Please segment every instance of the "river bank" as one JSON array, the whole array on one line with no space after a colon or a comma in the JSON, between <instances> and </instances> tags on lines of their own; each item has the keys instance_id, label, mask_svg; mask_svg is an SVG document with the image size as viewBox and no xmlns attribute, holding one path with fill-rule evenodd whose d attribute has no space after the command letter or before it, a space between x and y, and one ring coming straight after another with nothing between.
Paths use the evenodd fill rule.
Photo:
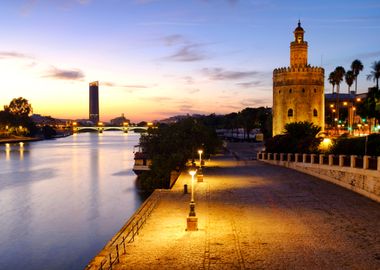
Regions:
<instances>
[{"instance_id":1,"label":"river bank","mask_svg":"<svg viewBox=\"0 0 380 270\"><path fill-rule=\"evenodd\" d=\"M11 143L29 142L36 141L44 140L43 138L35 137L28 137L18 136L14 136L10 138L0 138L0 144Z\"/></svg>"}]
</instances>

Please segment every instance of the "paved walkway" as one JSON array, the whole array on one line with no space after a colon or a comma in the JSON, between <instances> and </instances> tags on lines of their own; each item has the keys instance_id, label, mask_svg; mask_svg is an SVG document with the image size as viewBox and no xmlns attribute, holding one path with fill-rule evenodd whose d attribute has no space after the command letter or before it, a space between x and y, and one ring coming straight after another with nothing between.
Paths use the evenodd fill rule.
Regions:
<instances>
[{"instance_id":1,"label":"paved walkway","mask_svg":"<svg viewBox=\"0 0 380 270\"><path fill-rule=\"evenodd\" d=\"M177 182L172 191L165 194L134 243L128 245L127 254L123 255L116 269L380 269L380 205L366 198L332 184L292 170L245 159L243 154L238 162L230 155L220 156L205 165L205 182L196 184L196 212L199 219L199 230L195 232L185 232L190 194L183 195L183 183L190 183L190 175L182 175ZM232 151L238 154L238 148Z\"/></svg>"}]
</instances>

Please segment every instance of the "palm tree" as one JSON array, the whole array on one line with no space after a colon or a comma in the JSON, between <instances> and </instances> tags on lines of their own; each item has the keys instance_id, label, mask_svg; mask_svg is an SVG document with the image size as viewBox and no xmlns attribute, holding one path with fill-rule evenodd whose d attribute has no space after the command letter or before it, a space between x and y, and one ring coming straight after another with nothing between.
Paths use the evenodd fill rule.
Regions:
<instances>
[{"instance_id":1,"label":"palm tree","mask_svg":"<svg viewBox=\"0 0 380 270\"><path fill-rule=\"evenodd\" d=\"M332 94L334 94L334 88L336 83L334 82L336 82L335 79L335 75L334 71L330 73L328 79L329 83L332 84Z\"/></svg>"},{"instance_id":2,"label":"palm tree","mask_svg":"<svg viewBox=\"0 0 380 270\"><path fill-rule=\"evenodd\" d=\"M351 65L351 68L354 74L355 78L355 94L357 94L357 78L360 72L361 71L362 71L364 67L360 60L357 59L353 61Z\"/></svg>"},{"instance_id":3,"label":"palm tree","mask_svg":"<svg viewBox=\"0 0 380 270\"><path fill-rule=\"evenodd\" d=\"M348 92L350 95L350 88L354 81L355 80L355 76L353 71L351 70L350 70L346 72L345 75L345 82L347 83L348 87Z\"/></svg>"},{"instance_id":4,"label":"palm tree","mask_svg":"<svg viewBox=\"0 0 380 270\"><path fill-rule=\"evenodd\" d=\"M335 68L334 72L335 76L334 75L336 86L337 84L337 92L339 95L340 89L340 85L341 81L343 81L344 76L346 72L344 68L345 67L339 66Z\"/></svg>"},{"instance_id":5,"label":"palm tree","mask_svg":"<svg viewBox=\"0 0 380 270\"><path fill-rule=\"evenodd\" d=\"M339 107L339 102L340 86L341 80L342 82L345 74L345 69L341 66L339 66L335 68L334 72L335 76L334 75L336 86L337 84L337 88L336 105L337 119L339 123L340 116ZM338 130L337 128L337 132L338 134Z\"/></svg>"},{"instance_id":6,"label":"palm tree","mask_svg":"<svg viewBox=\"0 0 380 270\"><path fill-rule=\"evenodd\" d=\"M371 68L370 74L367 75L367 80L374 80L372 81L376 82L376 89L379 90L379 86L380 70L380 61L376 61L372 63Z\"/></svg>"}]
</instances>

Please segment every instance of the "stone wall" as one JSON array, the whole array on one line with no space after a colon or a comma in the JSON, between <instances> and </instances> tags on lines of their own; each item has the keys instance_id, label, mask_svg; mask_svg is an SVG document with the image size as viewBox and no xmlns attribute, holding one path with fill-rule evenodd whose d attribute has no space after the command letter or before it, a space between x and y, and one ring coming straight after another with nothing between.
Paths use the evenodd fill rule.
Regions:
<instances>
[{"instance_id":1,"label":"stone wall","mask_svg":"<svg viewBox=\"0 0 380 270\"><path fill-rule=\"evenodd\" d=\"M287 167L323 179L351 190L378 202L380 202L380 157L372 158L374 157L364 156L363 158L355 156L344 156L305 154L298 154L258 153L257 159L272 164Z\"/></svg>"}]
</instances>

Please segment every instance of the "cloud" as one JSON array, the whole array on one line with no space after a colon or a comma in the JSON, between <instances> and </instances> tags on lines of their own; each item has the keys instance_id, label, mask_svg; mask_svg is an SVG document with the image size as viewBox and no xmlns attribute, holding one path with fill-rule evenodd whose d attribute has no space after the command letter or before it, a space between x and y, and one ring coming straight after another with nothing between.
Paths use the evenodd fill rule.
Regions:
<instances>
[{"instance_id":1,"label":"cloud","mask_svg":"<svg viewBox=\"0 0 380 270\"><path fill-rule=\"evenodd\" d=\"M29 55L17 52L7 51L0 51L0 59L8 59L12 58L25 59L31 59L34 57L29 56Z\"/></svg>"},{"instance_id":2,"label":"cloud","mask_svg":"<svg viewBox=\"0 0 380 270\"><path fill-rule=\"evenodd\" d=\"M109 87L122 89L125 91L129 93L135 92L137 90L141 89L145 89L150 88L156 86L155 84L151 85L133 84L120 84L112 82L106 81L101 81L99 85Z\"/></svg>"},{"instance_id":3,"label":"cloud","mask_svg":"<svg viewBox=\"0 0 380 270\"><path fill-rule=\"evenodd\" d=\"M69 8L74 4L86 5L92 2L92 0L61 0L59 1L50 1L48 2L53 2L53 5L56 5L62 8L67 9ZM26 0L22 6L21 7L21 15L26 16L30 15L30 14L35 7L42 1L38 0Z\"/></svg>"},{"instance_id":4,"label":"cloud","mask_svg":"<svg viewBox=\"0 0 380 270\"><path fill-rule=\"evenodd\" d=\"M44 77L52 78L56 79L67 80L80 80L84 79L85 75L84 74L81 70L77 69L67 70L59 69L55 67L52 67Z\"/></svg>"},{"instance_id":5,"label":"cloud","mask_svg":"<svg viewBox=\"0 0 380 270\"><path fill-rule=\"evenodd\" d=\"M189 89L188 92L190 94L194 94L200 92L200 89Z\"/></svg>"},{"instance_id":6,"label":"cloud","mask_svg":"<svg viewBox=\"0 0 380 270\"><path fill-rule=\"evenodd\" d=\"M269 99L261 98L249 98L242 101L241 104L242 105L246 107L253 107L269 105L273 102Z\"/></svg>"},{"instance_id":7,"label":"cloud","mask_svg":"<svg viewBox=\"0 0 380 270\"><path fill-rule=\"evenodd\" d=\"M261 85L262 82L260 81L250 81L252 82L247 82L237 83L235 84L244 88L250 88L252 87Z\"/></svg>"},{"instance_id":8,"label":"cloud","mask_svg":"<svg viewBox=\"0 0 380 270\"><path fill-rule=\"evenodd\" d=\"M174 34L172 35L168 35L163 37L162 40L166 46L171 46L184 43L186 40L183 35L178 34Z\"/></svg>"},{"instance_id":9,"label":"cloud","mask_svg":"<svg viewBox=\"0 0 380 270\"><path fill-rule=\"evenodd\" d=\"M185 84L190 85L194 84L194 79L190 76L185 76L186 77L183 77L184 82L185 80Z\"/></svg>"},{"instance_id":10,"label":"cloud","mask_svg":"<svg viewBox=\"0 0 380 270\"><path fill-rule=\"evenodd\" d=\"M249 78L258 74L260 73L256 71L231 71L225 70L221 68L203 68L202 71L203 75L207 76L210 80L235 80L240 79Z\"/></svg>"},{"instance_id":11,"label":"cloud","mask_svg":"<svg viewBox=\"0 0 380 270\"><path fill-rule=\"evenodd\" d=\"M380 57L380 51L371 51L373 52L368 52L359 54L358 53L357 58L371 58Z\"/></svg>"},{"instance_id":12,"label":"cloud","mask_svg":"<svg viewBox=\"0 0 380 270\"><path fill-rule=\"evenodd\" d=\"M200 61L205 59L208 58L203 52L198 49L203 45L199 44L189 44L182 47L175 53L169 56L164 58L165 60L181 62L187 62Z\"/></svg>"},{"instance_id":13,"label":"cloud","mask_svg":"<svg viewBox=\"0 0 380 270\"><path fill-rule=\"evenodd\" d=\"M173 98L160 96L155 96L157 97L147 97L141 98L148 101L157 102L166 102L173 101Z\"/></svg>"}]
</instances>

